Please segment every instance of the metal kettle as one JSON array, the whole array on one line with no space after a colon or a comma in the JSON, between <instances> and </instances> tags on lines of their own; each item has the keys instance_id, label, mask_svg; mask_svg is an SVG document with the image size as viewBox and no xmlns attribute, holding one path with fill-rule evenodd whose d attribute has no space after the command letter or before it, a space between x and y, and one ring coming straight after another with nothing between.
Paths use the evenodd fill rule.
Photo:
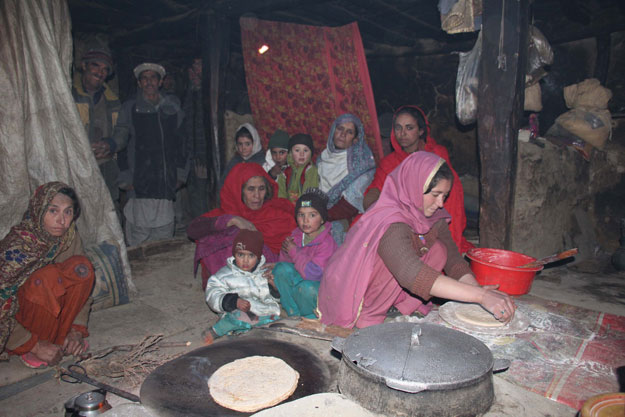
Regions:
<instances>
[{"instance_id":1,"label":"metal kettle","mask_svg":"<svg viewBox=\"0 0 625 417\"><path fill-rule=\"evenodd\" d=\"M91 417L99 415L112 408L106 400L106 391L100 390L96 390L83 393L73 397L65 403L65 417Z\"/></svg>"}]
</instances>

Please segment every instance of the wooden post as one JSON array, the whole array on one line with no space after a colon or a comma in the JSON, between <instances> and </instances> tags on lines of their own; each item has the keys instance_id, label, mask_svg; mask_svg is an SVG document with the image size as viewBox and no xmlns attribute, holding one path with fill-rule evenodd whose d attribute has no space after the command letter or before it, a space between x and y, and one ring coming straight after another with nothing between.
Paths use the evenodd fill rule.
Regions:
<instances>
[{"instance_id":1,"label":"wooden post","mask_svg":"<svg viewBox=\"0 0 625 417\"><path fill-rule=\"evenodd\" d=\"M478 98L478 142L480 162L480 176L481 192L479 230L481 247L508 248L511 240L512 213L517 160L517 137L523 113L524 89L527 50L528 18L529 7L528 0L484 0L483 7L482 49Z\"/></svg>"},{"instance_id":2,"label":"wooden post","mask_svg":"<svg viewBox=\"0 0 625 417\"><path fill-rule=\"evenodd\" d=\"M225 164L225 140L222 140L224 128L224 114L225 70L229 57L229 22L225 16L219 16L210 11L205 14L205 24L202 31L202 100L204 112L204 122L206 138L208 143L207 162L209 169L209 194L216 197L218 183L222 168ZM209 207L213 205L209 203Z\"/></svg>"},{"instance_id":3,"label":"wooden post","mask_svg":"<svg viewBox=\"0 0 625 417\"><path fill-rule=\"evenodd\" d=\"M604 87L607 81L608 74L610 61L611 51L611 34L604 34L596 37L597 51L596 63L595 64L594 78L597 78Z\"/></svg>"}]
</instances>

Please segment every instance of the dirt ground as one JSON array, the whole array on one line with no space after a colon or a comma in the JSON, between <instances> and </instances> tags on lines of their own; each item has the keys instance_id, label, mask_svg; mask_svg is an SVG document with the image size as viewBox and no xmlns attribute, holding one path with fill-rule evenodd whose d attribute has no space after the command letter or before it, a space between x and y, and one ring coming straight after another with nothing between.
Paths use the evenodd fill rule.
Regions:
<instances>
[{"instance_id":1,"label":"dirt ground","mask_svg":"<svg viewBox=\"0 0 625 417\"><path fill-rule=\"evenodd\" d=\"M190 342L189 346L160 348L158 352L161 356L158 360L164 361L176 354L185 353L202 346L201 334L204 329L216 322L217 317L205 304L199 278L193 276L194 245L183 238L162 245L154 244L135 253L131 262L134 281L139 291L128 304L92 313L89 326L90 352L97 352L118 345L138 344L150 335L163 335L166 343ZM9 362L0 363L0 416L63 416L65 401L78 394L94 389L91 385L61 382L57 377L57 369L33 370L26 367L14 356ZM575 271L566 267L559 267L539 275L532 288L532 295L615 314L625 315L625 274L592 274ZM311 416L332 415L372 415L353 402L338 394L335 382L339 361L331 352L329 340L276 332L269 336L301 345L313 352L327 365L332 377L327 394L300 399L262 412L262 417L273 417L285 415ZM525 390L495 376L494 381L496 400L487 416L536 416L573 417L578 411ZM129 404L129 401L109 393L106 398L113 407L107 414L147 416L152 414L143 407ZM129 378L112 378L90 374L95 379L139 396L143 375L137 375L135 382ZM68 359L63 365L71 364Z\"/></svg>"}]
</instances>

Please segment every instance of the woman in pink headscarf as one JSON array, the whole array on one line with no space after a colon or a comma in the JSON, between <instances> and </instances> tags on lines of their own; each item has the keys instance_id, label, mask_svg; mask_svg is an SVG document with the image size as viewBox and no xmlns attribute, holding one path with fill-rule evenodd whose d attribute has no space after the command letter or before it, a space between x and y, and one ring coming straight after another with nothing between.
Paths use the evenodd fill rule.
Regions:
<instances>
[{"instance_id":1,"label":"woman in pink headscarf","mask_svg":"<svg viewBox=\"0 0 625 417\"><path fill-rule=\"evenodd\" d=\"M383 322L389 309L394 306L403 314L408 315L418 310L425 315L431 310L431 303L423 303L432 296L460 301L478 303L500 320L507 323L512 318L516 307L509 295L496 290L496 286L480 286L453 241L448 224L452 218L442 206L452 187L453 174L443 159L433 153L415 152L406 158L387 178L378 200L349 231L343 244L329 261L324 272L319 291L318 308L322 324L362 328Z\"/></svg>"},{"instance_id":2,"label":"woman in pink headscarf","mask_svg":"<svg viewBox=\"0 0 625 417\"><path fill-rule=\"evenodd\" d=\"M463 189L458 176L452 167L447 149L437 143L431 135L429 121L421 108L411 105L399 107L393 116L393 122L391 130L391 144L394 151L380 160L373 180L365 192L363 203L365 211L376 201L379 196L386 178L409 154L418 151L424 151L433 153L444 159L453 174L453 187L446 200L444 207L453 219L449 226L452 238L463 254L474 246L463 236L466 224Z\"/></svg>"}]
</instances>

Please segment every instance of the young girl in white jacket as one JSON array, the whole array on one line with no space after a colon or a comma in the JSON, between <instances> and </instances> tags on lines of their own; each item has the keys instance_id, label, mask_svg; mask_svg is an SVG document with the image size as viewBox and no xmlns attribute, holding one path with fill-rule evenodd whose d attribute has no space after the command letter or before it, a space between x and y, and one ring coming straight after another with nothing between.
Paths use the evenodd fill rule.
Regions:
<instances>
[{"instance_id":1,"label":"young girl in white jacket","mask_svg":"<svg viewBox=\"0 0 625 417\"><path fill-rule=\"evenodd\" d=\"M250 330L252 327L262 325L278 319L280 314L280 305L274 296L279 296L277 292L268 285L267 279L263 277L262 267L266 261L262 254L263 238L261 232L242 229L237 235L234 241L232 250L233 256L227 259L227 265L222 268L209 278L206 287L206 302L213 311L220 314L220 319L215 325L204 331L203 336L205 344L210 344L217 338L227 334L240 333Z\"/></svg>"}]
</instances>

